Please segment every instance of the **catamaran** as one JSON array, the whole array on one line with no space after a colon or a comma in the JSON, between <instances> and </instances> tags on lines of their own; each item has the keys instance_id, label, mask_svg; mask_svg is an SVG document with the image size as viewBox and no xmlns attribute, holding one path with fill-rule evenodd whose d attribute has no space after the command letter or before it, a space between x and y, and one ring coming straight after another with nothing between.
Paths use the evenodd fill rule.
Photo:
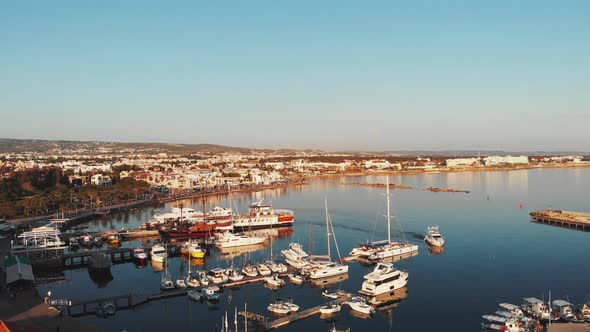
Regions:
<instances>
[{"instance_id":1,"label":"catamaran","mask_svg":"<svg viewBox=\"0 0 590 332\"><path fill-rule=\"evenodd\" d=\"M409 276L408 272L398 270L394 268L393 264L389 263L378 263L372 272L364 276L365 281L363 283L359 293L369 296L376 296L380 294L392 292L403 287L407 284Z\"/></svg>"},{"instance_id":2,"label":"catamaran","mask_svg":"<svg viewBox=\"0 0 590 332\"><path fill-rule=\"evenodd\" d=\"M326 217L327 247L328 254L325 256L312 256L313 259L310 265L303 268L302 273L308 274L311 279L316 279L329 277L348 273L348 266L340 263L331 261L330 240L330 236L331 234L334 238L339 260L341 260L340 254L335 236L335 234L328 211L327 200L325 201Z\"/></svg>"},{"instance_id":3,"label":"catamaran","mask_svg":"<svg viewBox=\"0 0 590 332\"><path fill-rule=\"evenodd\" d=\"M418 254L418 247L419 246L407 243L395 242L391 240L391 225L390 202L389 180L387 176L386 188L387 206L387 219L388 239L374 242L369 242L362 244L358 247L352 249L349 255L354 258L367 259L371 261L380 261L387 258L400 256L413 255ZM401 224L398 223L400 227L401 231Z\"/></svg>"}]
</instances>

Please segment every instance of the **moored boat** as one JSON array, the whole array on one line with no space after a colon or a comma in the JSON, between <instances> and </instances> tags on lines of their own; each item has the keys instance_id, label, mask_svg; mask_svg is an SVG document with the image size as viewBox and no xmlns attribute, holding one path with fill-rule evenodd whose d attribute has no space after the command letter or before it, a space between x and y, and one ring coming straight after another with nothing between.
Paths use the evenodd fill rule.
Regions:
<instances>
[{"instance_id":1,"label":"moored boat","mask_svg":"<svg viewBox=\"0 0 590 332\"><path fill-rule=\"evenodd\" d=\"M285 285L285 281L281 279L278 275L274 274L274 275L267 277L264 279L267 284L271 286L278 287Z\"/></svg>"},{"instance_id":2,"label":"moored boat","mask_svg":"<svg viewBox=\"0 0 590 332\"><path fill-rule=\"evenodd\" d=\"M335 302L330 302L325 305L322 306L321 305L319 310L321 315L326 315L339 313L341 310L341 305Z\"/></svg>"},{"instance_id":3,"label":"moored boat","mask_svg":"<svg viewBox=\"0 0 590 332\"><path fill-rule=\"evenodd\" d=\"M356 297L353 297L347 302L351 309L360 313L368 315L371 315L375 313L375 310L373 306L369 305L365 299L359 296L354 296Z\"/></svg>"},{"instance_id":4,"label":"moored boat","mask_svg":"<svg viewBox=\"0 0 590 332\"><path fill-rule=\"evenodd\" d=\"M215 284L227 282L229 279L224 270L220 268L217 268L210 270L207 275L207 277L209 281Z\"/></svg>"},{"instance_id":5,"label":"moored boat","mask_svg":"<svg viewBox=\"0 0 590 332\"><path fill-rule=\"evenodd\" d=\"M147 258L147 254L146 254L144 249L139 247L133 250L133 258L138 261L141 262L145 261Z\"/></svg>"},{"instance_id":6,"label":"moored boat","mask_svg":"<svg viewBox=\"0 0 590 332\"><path fill-rule=\"evenodd\" d=\"M270 205L262 204L263 198L260 201L252 203L249 207L248 214L238 215L233 222L233 229L238 230L246 230L262 228L271 228L288 226L292 226L295 220L293 211L281 209L273 209Z\"/></svg>"},{"instance_id":7,"label":"moored boat","mask_svg":"<svg viewBox=\"0 0 590 332\"><path fill-rule=\"evenodd\" d=\"M321 295L327 298L333 299L337 299L338 298L338 294L336 292L332 292L327 289L326 289L322 291Z\"/></svg>"},{"instance_id":8,"label":"moored boat","mask_svg":"<svg viewBox=\"0 0 590 332\"><path fill-rule=\"evenodd\" d=\"M296 284L302 284L304 280L302 276L298 274L289 273L288 277L291 283Z\"/></svg>"},{"instance_id":9,"label":"moored boat","mask_svg":"<svg viewBox=\"0 0 590 332\"><path fill-rule=\"evenodd\" d=\"M369 296L376 296L383 293L387 293L403 287L407 284L409 276L408 272L401 271L394 268L393 264L378 263L372 272L364 276L365 281L363 282L362 287L359 293Z\"/></svg>"},{"instance_id":10,"label":"moored boat","mask_svg":"<svg viewBox=\"0 0 590 332\"><path fill-rule=\"evenodd\" d=\"M235 234L229 231L219 234L216 244L217 248L225 248L243 246L248 246L260 244L265 242L266 238L262 237L253 236L249 236L245 234Z\"/></svg>"},{"instance_id":11,"label":"moored boat","mask_svg":"<svg viewBox=\"0 0 590 332\"><path fill-rule=\"evenodd\" d=\"M151 259L156 262L162 263L167 257L167 251L163 246L159 245L155 245L151 248L150 253Z\"/></svg>"},{"instance_id":12,"label":"moored boat","mask_svg":"<svg viewBox=\"0 0 590 332\"><path fill-rule=\"evenodd\" d=\"M261 264L257 264L256 269L257 267L258 274L260 274L262 276L269 276L273 273L272 272L269 267L264 264L260 263Z\"/></svg>"}]
</instances>

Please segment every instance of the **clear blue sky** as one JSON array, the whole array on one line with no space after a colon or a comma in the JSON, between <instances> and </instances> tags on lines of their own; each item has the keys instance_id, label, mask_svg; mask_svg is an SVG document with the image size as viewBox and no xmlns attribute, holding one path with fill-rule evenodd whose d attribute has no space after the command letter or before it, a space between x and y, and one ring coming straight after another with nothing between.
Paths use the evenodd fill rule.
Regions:
<instances>
[{"instance_id":1,"label":"clear blue sky","mask_svg":"<svg viewBox=\"0 0 590 332\"><path fill-rule=\"evenodd\" d=\"M270 148L293 147L299 148L392 150L401 149L487 149L526 150L572 149L590 151L590 1L362 1L247 1L231 2L201 1L42 1L0 1L0 137L62 139L205 143Z\"/></svg>"}]
</instances>

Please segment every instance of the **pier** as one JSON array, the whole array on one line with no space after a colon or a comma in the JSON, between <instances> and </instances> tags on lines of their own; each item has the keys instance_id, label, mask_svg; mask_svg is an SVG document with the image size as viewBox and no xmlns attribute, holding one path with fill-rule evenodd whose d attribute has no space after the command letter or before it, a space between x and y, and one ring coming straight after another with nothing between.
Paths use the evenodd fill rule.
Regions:
<instances>
[{"instance_id":1,"label":"pier","mask_svg":"<svg viewBox=\"0 0 590 332\"><path fill-rule=\"evenodd\" d=\"M590 231L590 213L572 211L547 209L549 210L542 210L531 212L530 214L532 222L541 223L561 227L585 231Z\"/></svg>"}]
</instances>

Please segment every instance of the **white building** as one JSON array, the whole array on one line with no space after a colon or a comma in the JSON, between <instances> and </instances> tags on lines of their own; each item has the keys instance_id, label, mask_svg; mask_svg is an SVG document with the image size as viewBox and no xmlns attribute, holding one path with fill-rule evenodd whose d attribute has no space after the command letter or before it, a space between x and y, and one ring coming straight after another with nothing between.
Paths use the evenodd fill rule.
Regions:
<instances>
[{"instance_id":1,"label":"white building","mask_svg":"<svg viewBox=\"0 0 590 332\"><path fill-rule=\"evenodd\" d=\"M92 185L103 186L110 186L112 183L112 181L110 177L106 175L98 174L96 174L91 177L91 183Z\"/></svg>"},{"instance_id":2,"label":"white building","mask_svg":"<svg viewBox=\"0 0 590 332\"><path fill-rule=\"evenodd\" d=\"M505 156L489 156L483 159L486 166L494 165L507 164L528 164L529 160L527 156L511 156L509 155Z\"/></svg>"},{"instance_id":3,"label":"white building","mask_svg":"<svg viewBox=\"0 0 590 332\"><path fill-rule=\"evenodd\" d=\"M455 158L453 159L446 159L445 163L447 167L459 167L472 166L476 166L480 164L480 158Z\"/></svg>"}]
</instances>

